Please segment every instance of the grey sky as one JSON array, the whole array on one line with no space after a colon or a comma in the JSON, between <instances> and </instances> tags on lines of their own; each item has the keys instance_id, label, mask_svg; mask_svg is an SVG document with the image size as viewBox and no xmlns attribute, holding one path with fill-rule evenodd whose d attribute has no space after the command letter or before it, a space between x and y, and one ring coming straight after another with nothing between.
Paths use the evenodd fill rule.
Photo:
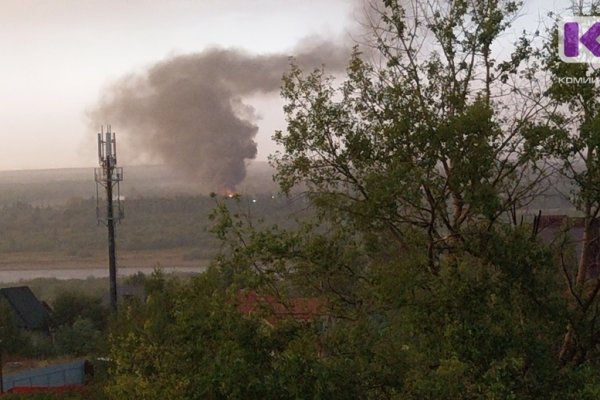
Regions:
<instances>
[{"instance_id":1,"label":"grey sky","mask_svg":"<svg viewBox=\"0 0 600 400\"><path fill-rule=\"evenodd\" d=\"M331 38L344 36L354 23L352 12L354 0L172 0L168 1L138 0L119 1L113 0L0 0L0 124L3 155L0 159L0 170L94 165L96 152L94 142L95 128L89 126L84 111L95 104L103 89L125 74L141 71L158 61L172 55L198 52L212 45L242 48L252 52L265 53L290 50L306 36L318 35ZM269 139L274 129L282 128L281 105L275 97L248 99L263 118L259 124L258 143L258 159L264 159L274 149ZM539 15L553 9L564 8L565 1L529 0L525 10L527 15L517 26L530 27ZM133 163L135 155L126 153L120 159L121 164ZM120 127L112 126L118 133Z\"/></svg>"}]
</instances>

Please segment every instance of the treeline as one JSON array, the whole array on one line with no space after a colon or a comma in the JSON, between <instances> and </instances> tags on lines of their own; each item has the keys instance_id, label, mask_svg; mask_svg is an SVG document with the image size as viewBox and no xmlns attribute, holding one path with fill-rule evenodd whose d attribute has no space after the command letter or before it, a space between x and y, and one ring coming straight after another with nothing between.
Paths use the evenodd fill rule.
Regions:
<instances>
[{"instance_id":1,"label":"treeline","mask_svg":"<svg viewBox=\"0 0 600 400\"><path fill-rule=\"evenodd\" d=\"M0 252L50 252L59 251L85 257L106 247L106 230L97 224L96 215L96 199L74 199L62 206L37 206L20 202L0 208ZM117 227L117 237L119 249L127 250L169 249L183 247L199 249L209 256L220 246L209 230L210 225L209 216L216 203L210 196L181 196L168 198L134 198L126 200L122 203L126 217ZM289 224L288 212L302 208L302 203L268 195L244 197L238 202L231 200L231 204L260 218L264 218L274 223ZM104 207L104 203L100 202L100 207Z\"/></svg>"},{"instance_id":2,"label":"treeline","mask_svg":"<svg viewBox=\"0 0 600 400\"><path fill-rule=\"evenodd\" d=\"M95 193L94 168L65 168L63 169L6 171L0 171L0 206L9 205L21 202L39 206L50 206L63 205L73 198L85 198ZM130 198L149 197L165 197L203 195L208 195L213 189L199 181L186 179L177 171L161 165L129 166L124 165L124 172L125 179L121 186L122 194ZM246 179L237 187L243 193L267 193L276 192L277 188L272 179L273 170L268 163L261 161L254 161L248 166Z\"/></svg>"}]
</instances>

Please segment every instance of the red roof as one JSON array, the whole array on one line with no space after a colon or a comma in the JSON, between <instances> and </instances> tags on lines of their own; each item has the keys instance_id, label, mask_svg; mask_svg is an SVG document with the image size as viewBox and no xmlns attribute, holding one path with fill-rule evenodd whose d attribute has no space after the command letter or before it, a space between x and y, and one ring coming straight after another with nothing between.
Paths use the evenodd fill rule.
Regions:
<instances>
[{"instance_id":1,"label":"red roof","mask_svg":"<svg viewBox=\"0 0 600 400\"><path fill-rule=\"evenodd\" d=\"M312 321L324 315L322 301L316 298L293 298L283 302L270 295L260 295L253 291L241 291L238 297L239 301L238 310L244 314L250 315L262 311L266 311L279 319L293 318L297 321Z\"/></svg>"}]
</instances>

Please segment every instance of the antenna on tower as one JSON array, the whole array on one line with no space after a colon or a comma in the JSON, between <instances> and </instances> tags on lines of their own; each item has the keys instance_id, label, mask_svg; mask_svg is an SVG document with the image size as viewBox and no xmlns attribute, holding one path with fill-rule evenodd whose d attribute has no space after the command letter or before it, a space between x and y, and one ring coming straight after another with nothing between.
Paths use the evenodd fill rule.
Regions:
<instances>
[{"instance_id":1,"label":"antenna on tower","mask_svg":"<svg viewBox=\"0 0 600 400\"><path fill-rule=\"evenodd\" d=\"M124 213L121 204L120 183L123 179L123 172L122 168L116 166L117 162L116 141L116 134L111 131L111 126L107 124L106 131L103 125L98 135L98 146L99 168L95 168L96 194L96 211L98 224L102 223L107 226L108 230L109 276L110 286L110 301L112 310L116 312L117 306L116 265L115 223L121 221L124 217ZM100 205L100 187L104 187L106 191L106 199L105 216ZM115 193L116 195L116 214L115 211Z\"/></svg>"}]
</instances>

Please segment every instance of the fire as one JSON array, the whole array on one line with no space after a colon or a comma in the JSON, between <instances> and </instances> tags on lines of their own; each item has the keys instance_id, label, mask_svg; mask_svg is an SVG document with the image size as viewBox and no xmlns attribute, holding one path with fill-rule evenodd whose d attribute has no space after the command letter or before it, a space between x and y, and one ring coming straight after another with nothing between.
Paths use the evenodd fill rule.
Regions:
<instances>
[{"instance_id":1,"label":"fire","mask_svg":"<svg viewBox=\"0 0 600 400\"><path fill-rule=\"evenodd\" d=\"M236 196L236 192L232 189L228 187L225 187L223 190L223 194L225 198L230 199L234 198Z\"/></svg>"}]
</instances>

